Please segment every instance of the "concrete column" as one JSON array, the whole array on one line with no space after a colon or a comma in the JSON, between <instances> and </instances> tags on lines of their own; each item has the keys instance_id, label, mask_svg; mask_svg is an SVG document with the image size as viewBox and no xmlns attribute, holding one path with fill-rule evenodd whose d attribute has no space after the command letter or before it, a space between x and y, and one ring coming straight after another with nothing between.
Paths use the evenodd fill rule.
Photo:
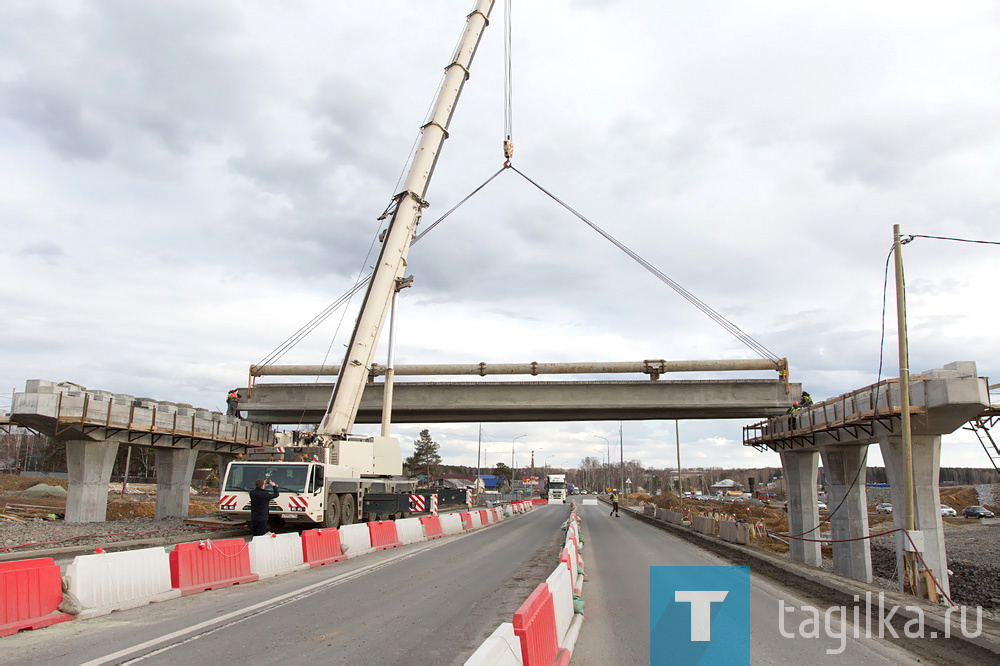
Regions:
<instances>
[{"instance_id":1,"label":"concrete column","mask_svg":"<svg viewBox=\"0 0 1000 666\"><path fill-rule=\"evenodd\" d=\"M868 516L865 485L866 481L867 445L851 445L840 447L823 447L820 451L829 488L827 505L830 511L840 507L830 518L833 540L851 539L868 535ZM869 540L833 543L834 573L860 581L872 583L872 566Z\"/></svg>"},{"instance_id":2,"label":"concrete column","mask_svg":"<svg viewBox=\"0 0 1000 666\"><path fill-rule=\"evenodd\" d=\"M66 447L68 478L68 488L65 521L71 523L100 522L106 520L109 485L112 470L118 450L118 441L103 441L69 440L64 443Z\"/></svg>"},{"instance_id":3,"label":"concrete column","mask_svg":"<svg viewBox=\"0 0 1000 666\"><path fill-rule=\"evenodd\" d=\"M912 435L912 455L914 476L915 516L916 529L923 532L925 549L922 554L924 561L946 593L950 592L943 524L940 508L939 480L941 435ZM894 528L904 528L904 488L902 446L900 434L881 437L879 441L891 488ZM902 571L902 558L904 539L903 533L896 533L897 571ZM898 585L901 592L903 587L901 574Z\"/></svg>"},{"instance_id":4,"label":"concrete column","mask_svg":"<svg viewBox=\"0 0 1000 666\"><path fill-rule=\"evenodd\" d=\"M217 469L217 474L219 478L220 488L225 476L226 470L230 462L237 460L237 454L231 453L216 453Z\"/></svg>"},{"instance_id":5,"label":"concrete column","mask_svg":"<svg viewBox=\"0 0 1000 666\"><path fill-rule=\"evenodd\" d=\"M780 452L787 491L787 508L789 527L788 534L797 535L812 529L808 534L802 534L803 538L818 539L820 530L814 528L819 524L816 484L818 468L818 452L806 450ZM790 560L815 566L821 566L820 543L790 539Z\"/></svg>"},{"instance_id":6,"label":"concrete column","mask_svg":"<svg viewBox=\"0 0 1000 666\"><path fill-rule=\"evenodd\" d=\"M155 518L176 517L186 517L188 512L191 484L198 451L186 449L156 448L157 494Z\"/></svg>"}]
</instances>

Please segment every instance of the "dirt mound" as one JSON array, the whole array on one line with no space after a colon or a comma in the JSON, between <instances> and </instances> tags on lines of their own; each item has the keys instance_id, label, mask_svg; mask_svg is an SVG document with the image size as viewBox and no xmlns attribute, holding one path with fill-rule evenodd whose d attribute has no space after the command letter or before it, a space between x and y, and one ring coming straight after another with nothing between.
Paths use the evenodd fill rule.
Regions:
<instances>
[{"instance_id":1,"label":"dirt mound","mask_svg":"<svg viewBox=\"0 0 1000 666\"><path fill-rule=\"evenodd\" d=\"M58 486L64 489L68 488L68 481L64 479L45 477L34 477L10 475L0 475L0 492L17 492L25 490L41 483L54 486Z\"/></svg>"},{"instance_id":2,"label":"dirt mound","mask_svg":"<svg viewBox=\"0 0 1000 666\"><path fill-rule=\"evenodd\" d=\"M108 502L107 513L107 521L125 520L137 518L155 518L155 501L132 501L114 500ZM213 514L218 510L215 502L208 502L192 500L189 504L189 516L201 516Z\"/></svg>"},{"instance_id":3,"label":"dirt mound","mask_svg":"<svg viewBox=\"0 0 1000 666\"><path fill-rule=\"evenodd\" d=\"M941 503L948 505L960 513L965 507L978 504L978 498L974 487L970 486L957 486L955 487L944 487L940 489Z\"/></svg>"},{"instance_id":4,"label":"dirt mound","mask_svg":"<svg viewBox=\"0 0 1000 666\"><path fill-rule=\"evenodd\" d=\"M33 486L21 492L22 495L33 498L48 497L60 498L65 499L67 496L67 490L60 486L55 486L41 483Z\"/></svg>"}]
</instances>

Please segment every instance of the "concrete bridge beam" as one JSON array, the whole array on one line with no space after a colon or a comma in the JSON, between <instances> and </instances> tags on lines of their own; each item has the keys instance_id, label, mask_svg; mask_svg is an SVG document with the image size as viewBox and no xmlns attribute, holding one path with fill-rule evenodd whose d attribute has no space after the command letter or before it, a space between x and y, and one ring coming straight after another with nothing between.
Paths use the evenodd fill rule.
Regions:
<instances>
[{"instance_id":1,"label":"concrete bridge beam","mask_svg":"<svg viewBox=\"0 0 1000 666\"><path fill-rule=\"evenodd\" d=\"M69 440L65 442L66 448L68 479L68 486L65 521L71 523L100 522L106 520L109 485L112 469L118 452L118 441L99 441Z\"/></svg>"},{"instance_id":2,"label":"concrete bridge beam","mask_svg":"<svg viewBox=\"0 0 1000 666\"><path fill-rule=\"evenodd\" d=\"M946 593L950 595L950 590L939 487L941 435L919 435L913 434L912 439L912 461L914 481L915 519L916 529L923 532L925 549L922 555L925 563ZM901 435L883 435L878 439L885 464L892 497L894 528L904 528L904 479ZM905 536L898 531L895 536L898 571L903 571L902 562ZM903 590L903 577L899 576L899 590Z\"/></svg>"},{"instance_id":3,"label":"concrete bridge beam","mask_svg":"<svg viewBox=\"0 0 1000 666\"><path fill-rule=\"evenodd\" d=\"M788 533L792 535L800 535L804 538L819 539L819 529L814 529L819 524L818 509L818 500L816 486L819 455L815 449L780 452L787 493ZM789 555L791 560L819 567L821 563L820 543L789 538Z\"/></svg>"},{"instance_id":4,"label":"concrete bridge beam","mask_svg":"<svg viewBox=\"0 0 1000 666\"><path fill-rule=\"evenodd\" d=\"M198 451L168 448L156 448L157 494L155 513L156 520L167 517L186 517L188 514L191 484Z\"/></svg>"},{"instance_id":5,"label":"concrete bridge beam","mask_svg":"<svg viewBox=\"0 0 1000 666\"><path fill-rule=\"evenodd\" d=\"M855 541L836 541L865 537L869 531L866 491L867 446L852 445L841 447L822 447L820 451L829 489L827 505L831 511L837 510L831 517L831 535L834 540L833 547L834 572L853 579L870 583L872 579L872 567L870 543L867 539Z\"/></svg>"}]
</instances>

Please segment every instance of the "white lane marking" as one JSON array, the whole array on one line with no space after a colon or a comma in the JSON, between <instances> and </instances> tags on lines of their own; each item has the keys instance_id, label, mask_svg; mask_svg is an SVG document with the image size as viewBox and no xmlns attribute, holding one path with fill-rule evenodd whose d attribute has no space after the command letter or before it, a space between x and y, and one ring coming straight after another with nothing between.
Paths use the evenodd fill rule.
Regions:
<instances>
[{"instance_id":1,"label":"white lane marking","mask_svg":"<svg viewBox=\"0 0 1000 666\"><path fill-rule=\"evenodd\" d=\"M229 626L276 608L288 601L296 601L295 597L305 597L326 587L330 587L343 583L387 565L454 541L454 539L443 539L430 542L409 552L393 556L387 559L292 591L277 597L177 631L84 663L80 666L95 666L108 663L125 656L175 639L222 622ZM158 654L172 648L204 635L208 635L224 627L219 627L191 638L138 657L130 661L138 661L153 654ZM471 533L462 533L453 536L460 537L479 532L481 528ZM226 622L241 615L247 616L233 622ZM501 521L487 526L491 527L507 521Z\"/></svg>"},{"instance_id":2,"label":"white lane marking","mask_svg":"<svg viewBox=\"0 0 1000 666\"><path fill-rule=\"evenodd\" d=\"M395 562L444 545L447 541L438 541L429 543L410 552L397 555L380 562L370 564L358 569L292 591L279 596L173 632L82 664L82 666L95 666L111 662L125 656L175 639L180 637L243 615L259 614L254 612L262 609L271 610L278 605L299 596L307 596L318 591L322 588L334 586L351 580Z\"/></svg>"}]
</instances>

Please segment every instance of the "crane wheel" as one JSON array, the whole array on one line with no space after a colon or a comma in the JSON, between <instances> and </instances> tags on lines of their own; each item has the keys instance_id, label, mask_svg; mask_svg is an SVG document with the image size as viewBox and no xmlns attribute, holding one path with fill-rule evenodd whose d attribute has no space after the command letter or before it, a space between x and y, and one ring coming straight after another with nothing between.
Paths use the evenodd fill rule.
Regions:
<instances>
[{"instance_id":1,"label":"crane wheel","mask_svg":"<svg viewBox=\"0 0 1000 666\"><path fill-rule=\"evenodd\" d=\"M340 501L341 515L340 521L341 525L350 525L356 523L356 505L354 495L347 493L340 496Z\"/></svg>"},{"instance_id":2,"label":"crane wheel","mask_svg":"<svg viewBox=\"0 0 1000 666\"><path fill-rule=\"evenodd\" d=\"M325 528L331 528L335 529L340 526L342 517L342 509L339 496L335 493L331 492L327 496L322 526Z\"/></svg>"}]
</instances>

